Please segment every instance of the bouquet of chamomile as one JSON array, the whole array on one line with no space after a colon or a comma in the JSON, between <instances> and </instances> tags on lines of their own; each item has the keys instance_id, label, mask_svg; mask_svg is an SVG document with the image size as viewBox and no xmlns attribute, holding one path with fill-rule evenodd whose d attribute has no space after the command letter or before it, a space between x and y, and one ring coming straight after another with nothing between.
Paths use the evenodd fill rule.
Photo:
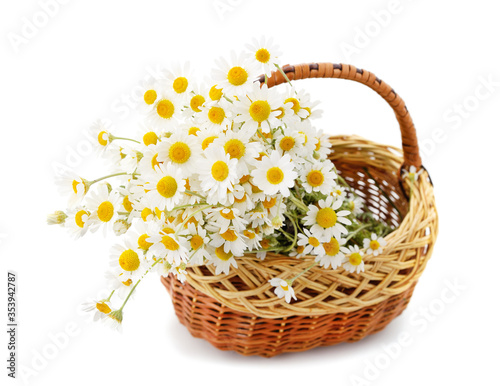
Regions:
<instances>
[{"instance_id":1,"label":"bouquet of chamomile","mask_svg":"<svg viewBox=\"0 0 500 386\"><path fill-rule=\"evenodd\" d=\"M312 122L322 114L307 93L288 84L281 88L267 88L266 81L273 71L281 71L278 48L271 40L261 39L249 44L246 51L218 61L208 80L197 82L188 64L182 65L143 85L140 111L143 120L137 123L139 135L135 138L123 137L111 124L98 121L91 128L97 154L107 162L109 174L90 179L68 171L56 182L69 200L66 210L48 215L49 224L61 224L75 237L98 231L110 233L115 239L109 255L109 297L87 304L87 310L94 312L96 320L107 320L117 327L121 326L125 306L143 278L154 271L160 275L174 275L183 283L191 265L213 265L220 278L238 268L238 258L251 253L264 260L279 254L311 259L312 266L319 265L326 270L342 269L358 273L364 271L364 255L378 255L385 245L384 236L394 230L368 212L362 200L340 175L328 157L331 151L328 136ZM289 302L296 298L292 282L299 276L307 273L307 269L294 278L272 278L269 282L277 296Z\"/></svg>"}]
</instances>

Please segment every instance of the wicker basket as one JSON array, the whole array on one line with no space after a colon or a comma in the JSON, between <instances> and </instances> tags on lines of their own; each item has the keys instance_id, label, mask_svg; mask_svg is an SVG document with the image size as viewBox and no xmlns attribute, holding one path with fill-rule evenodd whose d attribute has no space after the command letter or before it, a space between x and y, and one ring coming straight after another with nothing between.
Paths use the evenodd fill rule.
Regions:
<instances>
[{"instance_id":1,"label":"wicker basket","mask_svg":"<svg viewBox=\"0 0 500 386\"><path fill-rule=\"evenodd\" d=\"M238 268L227 275L215 275L214 266L190 266L187 282L183 285L170 275L161 280L171 295L176 314L193 336L203 338L221 350L233 350L244 355L257 355L271 357L284 352L301 351L321 346L357 341L370 334L380 331L406 308L415 286L432 252L438 229L438 218L435 206L432 184L426 171L421 174L410 190L409 183L401 178L401 170L410 166L422 168L414 126L403 101L388 85L369 72L358 69L353 66L325 63L282 67L289 80L312 78L339 78L353 80L366 85L383 97L393 109L401 129L403 150L375 143L356 136L337 136L331 138L333 151L330 157L341 174L377 217L399 227L386 237L387 244L382 255L365 257L365 272L353 275L341 268L329 271L316 266L293 283L298 300L289 304L275 296L268 281L272 277L291 278L308 266L313 258L298 259L282 255L270 255L263 261L251 256L238 259ZM268 79L268 87L283 83L286 79L278 72Z\"/></svg>"}]
</instances>

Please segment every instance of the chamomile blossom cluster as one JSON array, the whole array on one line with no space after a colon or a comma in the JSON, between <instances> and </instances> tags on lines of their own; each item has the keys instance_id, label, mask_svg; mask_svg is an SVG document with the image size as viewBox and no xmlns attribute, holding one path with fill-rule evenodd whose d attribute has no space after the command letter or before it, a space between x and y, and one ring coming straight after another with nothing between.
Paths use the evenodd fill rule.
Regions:
<instances>
[{"instance_id":1,"label":"chamomile blossom cluster","mask_svg":"<svg viewBox=\"0 0 500 386\"><path fill-rule=\"evenodd\" d=\"M328 137L312 123L320 113L308 94L289 85L282 88L268 88L265 80L272 70L281 71L278 65L278 49L270 40L254 40L243 53L219 60L207 83L198 83L188 65L179 66L144 85L140 109L143 117L137 138L124 138L114 127L99 121L92 128L96 151L113 168L108 175L91 180L70 172L62 176L57 183L68 198L68 209L49 216L49 224L63 224L75 238L97 231L114 233L117 237L110 251L108 277L111 295L88 306L98 320L104 319L116 326L121 325L125 305L141 280L148 272L155 271L161 275L172 274L184 282L190 265L212 265L216 276L238 268L238 259L245 255L254 254L261 259L272 259L274 254L288 254L328 269L342 268L359 274L364 271L364 259L367 254L379 255L386 244L382 236L372 233L363 241L358 237L369 228L355 217L362 212L363 202L342 179L328 156L331 151ZM269 285L273 287L277 296L289 302L296 298L292 285L295 278L271 278ZM121 299L120 307L112 305L116 298ZM264 81L256 81L259 74L265 74Z\"/></svg>"}]
</instances>

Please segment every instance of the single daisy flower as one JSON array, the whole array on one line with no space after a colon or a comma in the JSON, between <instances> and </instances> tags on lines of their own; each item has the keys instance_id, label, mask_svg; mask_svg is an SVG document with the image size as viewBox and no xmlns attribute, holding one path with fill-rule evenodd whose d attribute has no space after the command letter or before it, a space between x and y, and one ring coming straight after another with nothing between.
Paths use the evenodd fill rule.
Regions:
<instances>
[{"instance_id":1,"label":"single daisy flower","mask_svg":"<svg viewBox=\"0 0 500 386\"><path fill-rule=\"evenodd\" d=\"M420 168L417 172L417 169L414 165L410 166L409 170L404 170L402 178L408 178L413 182L417 180L418 180L418 178L422 173L424 169L422 168Z\"/></svg>"},{"instance_id":2,"label":"single daisy flower","mask_svg":"<svg viewBox=\"0 0 500 386\"><path fill-rule=\"evenodd\" d=\"M98 228L102 226L105 233L106 233L108 228L111 228L118 216L118 210L120 206L120 195L115 191L109 192L107 184L99 184L95 190L91 193L87 199L87 207L91 214L87 220L90 226Z\"/></svg>"},{"instance_id":3,"label":"single daisy flower","mask_svg":"<svg viewBox=\"0 0 500 386\"><path fill-rule=\"evenodd\" d=\"M83 178L79 176L75 173L70 171L65 171L60 175L56 177L55 182L58 189L60 193L64 196L68 197L68 207L72 208L80 203L88 192L90 187L90 182Z\"/></svg>"},{"instance_id":4,"label":"single daisy flower","mask_svg":"<svg viewBox=\"0 0 500 386\"><path fill-rule=\"evenodd\" d=\"M210 205L219 203L224 204L227 200L227 192L233 190L235 184L240 180L237 171L237 164L238 160L235 158L231 159L230 155L225 153L223 147L211 147L204 151L205 159L198 165L198 171L202 190L208 194L207 201Z\"/></svg>"},{"instance_id":5,"label":"single daisy flower","mask_svg":"<svg viewBox=\"0 0 500 386\"><path fill-rule=\"evenodd\" d=\"M89 302L82 304L81 310L88 312L93 313L93 321L98 321L104 319L112 310L109 304L109 301L105 300L101 300L99 301L95 301Z\"/></svg>"},{"instance_id":6,"label":"single daisy flower","mask_svg":"<svg viewBox=\"0 0 500 386\"><path fill-rule=\"evenodd\" d=\"M275 147L281 155L288 154L297 162L301 161L301 156L303 152L305 139L304 136L299 134L298 130L288 128L284 128L283 132L277 131L278 135L276 136Z\"/></svg>"},{"instance_id":7,"label":"single daisy flower","mask_svg":"<svg viewBox=\"0 0 500 386\"><path fill-rule=\"evenodd\" d=\"M241 233L237 232L234 228L229 228L224 233L216 232L212 234L212 238L211 245L217 248L222 246L225 253L231 252L234 256L241 256L245 253L243 252L248 249L248 247L245 241L246 237Z\"/></svg>"},{"instance_id":8,"label":"single daisy flower","mask_svg":"<svg viewBox=\"0 0 500 386\"><path fill-rule=\"evenodd\" d=\"M177 96L172 93L164 93L163 95L159 95L155 101L153 107L147 116L147 124L159 129L169 129L175 127L178 123L178 118L181 113L181 104L178 96Z\"/></svg>"},{"instance_id":9,"label":"single daisy flower","mask_svg":"<svg viewBox=\"0 0 500 386\"><path fill-rule=\"evenodd\" d=\"M298 175L294 168L295 166L288 154L281 156L278 151L275 150L271 152L270 156L264 156L261 161L254 162L256 169L252 170L251 175L255 184L267 195L273 195L279 192L285 197L289 197L290 193L289 188L292 188Z\"/></svg>"},{"instance_id":10,"label":"single daisy flower","mask_svg":"<svg viewBox=\"0 0 500 386\"><path fill-rule=\"evenodd\" d=\"M182 262L186 262L188 258L188 246L185 237L181 237L175 233L167 232L162 230L160 233L149 237L146 241L153 244L150 249L153 254L159 258L164 258L170 264L179 264Z\"/></svg>"},{"instance_id":11,"label":"single daisy flower","mask_svg":"<svg viewBox=\"0 0 500 386\"><path fill-rule=\"evenodd\" d=\"M383 252L383 248L387 243L383 237L377 237L376 233L371 233L371 238L365 238L363 241L363 246L366 250L367 255L368 254L373 254L373 256L377 256Z\"/></svg>"},{"instance_id":12,"label":"single daisy flower","mask_svg":"<svg viewBox=\"0 0 500 386\"><path fill-rule=\"evenodd\" d=\"M208 102L201 106L200 107L200 112L196 116L196 121L201 129L215 129L217 133L221 133L231 126L232 110L228 104L228 102L224 100L221 100L216 102Z\"/></svg>"},{"instance_id":13,"label":"single daisy flower","mask_svg":"<svg viewBox=\"0 0 500 386\"><path fill-rule=\"evenodd\" d=\"M324 254L320 255L315 258L315 261L319 263L319 265L326 269L331 266L332 269L335 269L340 266L344 262L345 256L343 252L339 249L346 243L346 239L337 239L332 237L327 241L323 242L322 246L324 250Z\"/></svg>"},{"instance_id":14,"label":"single daisy flower","mask_svg":"<svg viewBox=\"0 0 500 386\"><path fill-rule=\"evenodd\" d=\"M307 193L318 192L327 195L332 190L335 185L336 174L333 170L333 163L328 160L323 162L315 162L315 163L306 165L302 172L301 178L303 182L302 186L303 186Z\"/></svg>"},{"instance_id":15,"label":"single daisy flower","mask_svg":"<svg viewBox=\"0 0 500 386\"><path fill-rule=\"evenodd\" d=\"M335 202L332 196L328 196L325 200L320 200L317 205L309 205L309 209L304 219L304 224L311 227L311 231L314 235L319 236L324 235L328 237L333 237L340 239L342 234L347 234L348 232L344 225L351 225L351 221L345 217L351 213L347 210L337 211L342 206L342 200L336 200Z\"/></svg>"},{"instance_id":16,"label":"single daisy flower","mask_svg":"<svg viewBox=\"0 0 500 386\"><path fill-rule=\"evenodd\" d=\"M108 286L111 290L115 291L115 295L116 295L122 299L126 298L129 295L134 283L134 280L122 272L116 271L106 271L104 276L108 284ZM131 298L133 298L136 292L135 290L131 295Z\"/></svg>"},{"instance_id":17,"label":"single daisy flower","mask_svg":"<svg viewBox=\"0 0 500 386\"><path fill-rule=\"evenodd\" d=\"M229 155L231 159L237 159L237 164L239 175L248 175L252 163L262 150L262 144L259 142L250 140L253 135L251 131L242 129L241 131L235 132L229 130L218 138L213 141L215 146L220 146L224 148L225 153Z\"/></svg>"},{"instance_id":18,"label":"single daisy flower","mask_svg":"<svg viewBox=\"0 0 500 386\"><path fill-rule=\"evenodd\" d=\"M189 254L190 258L188 262L190 264L199 265L203 264L205 260L210 260L210 255L207 248L210 242L210 238L207 234L206 229L200 225L196 225L191 223L188 226L187 240L189 241L190 247Z\"/></svg>"},{"instance_id":19,"label":"single daisy flower","mask_svg":"<svg viewBox=\"0 0 500 386\"><path fill-rule=\"evenodd\" d=\"M231 265L232 266L237 269L237 263L235 259L233 254L229 251L226 252L223 245L213 248L212 246L210 254L210 261L215 267L215 274L218 275L222 273L229 274Z\"/></svg>"},{"instance_id":20,"label":"single daisy flower","mask_svg":"<svg viewBox=\"0 0 500 386\"><path fill-rule=\"evenodd\" d=\"M140 277L143 272L141 268L142 260L137 247L129 240L125 239L123 244L117 244L112 247L110 255L110 264L114 272L123 274L123 281Z\"/></svg>"},{"instance_id":21,"label":"single daisy flower","mask_svg":"<svg viewBox=\"0 0 500 386\"><path fill-rule=\"evenodd\" d=\"M255 38L253 39L251 44L247 44L246 47L250 52L253 58L259 65L263 73L269 77L276 68L279 63L278 58L282 53L279 49L278 45L273 44L273 38L266 39L265 37L261 37L259 40Z\"/></svg>"},{"instance_id":22,"label":"single daisy flower","mask_svg":"<svg viewBox=\"0 0 500 386\"><path fill-rule=\"evenodd\" d=\"M178 64L173 65L172 70L165 70L165 77L168 91L173 91L176 95L180 97L183 102L187 101L189 98L189 94L191 90L192 79L193 75L193 71L191 70L189 62L187 62L182 65Z\"/></svg>"},{"instance_id":23,"label":"single daisy flower","mask_svg":"<svg viewBox=\"0 0 500 386\"><path fill-rule=\"evenodd\" d=\"M356 272L357 273L364 272L363 251L360 251L358 245L350 246L349 245L349 249L341 246L341 250L345 255L346 260L343 265L343 268L347 271L352 273Z\"/></svg>"},{"instance_id":24,"label":"single daisy flower","mask_svg":"<svg viewBox=\"0 0 500 386\"><path fill-rule=\"evenodd\" d=\"M197 139L184 131L177 131L168 138L162 140L158 147L158 154L157 161L162 162L170 162L175 166L181 169L183 174L188 175L196 171L197 163L199 156L199 152L197 152Z\"/></svg>"},{"instance_id":25,"label":"single daisy flower","mask_svg":"<svg viewBox=\"0 0 500 386\"><path fill-rule=\"evenodd\" d=\"M112 141L112 136L110 132L111 128L110 122L102 120L97 120L91 125L90 130L90 135L92 139L92 144L97 155L101 156L105 153Z\"/></svg>"},{"instance_id":26,"label":"single daisy flower","mask_svg":"<svg viewBox=\"0 0 500 386\"><path fill-rule=\"evenodd\" d=\"M304 228L304 233L299 233L298 236L297 246L304 246L303 254L308 255L312 254L313 255L324 255L325 251L322 243L328 240L323 236L318 238L313 235L307 228Z\"/></svg>"},{"instance_id":27,"label":"single daisy flower","mask_svg":"<svg viewBox=\"0 0 500 386\"><path fill-rule=\"evenodd\" d=\"M208 210L207 220L220 229L221 233L226 232L231 225L236 231L241 232L246 228L248 221L241 216L239 210L235 208L221 207L217 207Z\"/></svg>"},{"instance_id":28,"label":"single daisy flower","mask_svg":"<svg viewBox=\"0 0 500 386\"><path fill-rule=\"evenodd\" d=\"M282 104L281 99L278 93L275 89L269 89L265 84L261 86L257 81L251 87L247 95L234 103L234 108L239 114L234 118L234 122L242 123L242 129L250 130L253 133L260 129L263 133L268 133L273 129L281 125L281 121L277 118L282 112L278 109Z\"/></svg>"},{"instance_id":29,"label":"single daisy flower","mask_svg":"<svg viewBox=\"0 0 500 386\"><path fill-rule=\"evenodd\" d=\"M184 197L185 185L185 181L182 177L182 171L171 163L158 165L155 170L144 177L145 181L144 187L146 191L146 196L152 206L157 207L161 210L171 211L176 206L180 204Z\"/></svg>"},{"instance_id":30,"label":"single daisy flower","mask_svg":"<svg viewBox=\"0 0 500 386\"><path fill-rule=\"evenodd\" d=\"M363 201L360 197L356 196L351 193L348 197L346 201L348 209L350 210L353 215L357 215L363 213Z\"/></svg>"},{"instance_id":31,"label":"single daisy flower","mask_svg":"<svg viewBox=\"0 0 500 386\"><path fill-rule=\"evenodd\" d=\"M292 284L290 280L285 280L278 278L274 278L270 280L269 279L269 284L270 282L271 286L275 287L274 292L277 296L278 298L282 298L285 297L285 301L290 304L291 299L297 300L295 293L292 287Z\"/></svg>"},{"instance_id":32,"label":"single daisy flower","mask_svg":"<svg viewBox=\"0 0 500 386\"><path fill-rule=\"evenodd\" d=\"M212 71L212 78L216 83L218 88L222 88L223 91L227 96L232 97L236 95L243 95L252 85L259 74L258 66L255 62L250 60L246 54L242 54L238 55L233 51L229 62L222 58L216 61L217 68Z\"/></svg>"}]
</instances>

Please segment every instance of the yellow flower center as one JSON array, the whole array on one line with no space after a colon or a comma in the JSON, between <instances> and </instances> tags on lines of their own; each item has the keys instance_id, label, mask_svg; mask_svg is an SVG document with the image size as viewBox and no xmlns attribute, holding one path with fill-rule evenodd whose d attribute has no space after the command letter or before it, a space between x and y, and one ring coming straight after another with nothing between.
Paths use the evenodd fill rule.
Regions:
<instances>
[{"instance_id":1,"label":"yellow flower center","mask_svg":"<svg viewBox=\"0 0 500 386\"><path fill-rule=\"evenodd\" d=\"M221 234L221 236L224 240L232 242L236 241L238 238L236 234L233 230L228 229L227 231Z\"/></svg>"},{"instance_id":2,"label":"yellow flower center","mask_svg":"<svg viewBox=\"0 0 500 386\"><path fill-rule=\"evenodd\" d=\"M156 133L151 131L152 132L146 132L148 133L144 134L143 139L144 144L147 146L152 145L150 144L156 145L158 140L158 137Z\"/></svg>"},{"instance_id":3,"label":"yellow flower center","mask_svg":"<svg viewBox=\"0 0 500 386\"><path fill-rule=\"evenodd\" d=\"M157 97L157 92L154 90L147 90L144 94L144 100L146 104L150 105L154 103L156 101Z\"/></svg>"},{"instance_id":4,"label":"yellow flower center","mask_svg":"<svg viewBox=\"0 0 500 386\"><path fill-rule=\"evenodd\" d=\"M305 246L297 246L296 250L298 254L304 253L303 252L305 248Z\"/></svg>"},{"instance_id":5,"label":"yellow flower center","mask_svg":"<svg viewBox=\"0 0 500 386\"><path fill-rule=\"evenodd\" d=\"M100 303L96 303L96 309L102 313L107 314L109 314L111 311L110 307L105 303L103 302L98 302Z\"/></svg>"},{"instance_id":6,"label":"yellow flower center","mask_svg":"<svg viewBox=\"0 0 500 386\"><path fill-rule=\"evenodd\" d=\"M201 130L197 127L193 126L194 127L190 127L188 131L188 135L192 135L197 136L197 133Z\"/></svg>"},{"instance_id":7,"label":"yellow flower center","mask_svg":"<svg viewBox=\"0 0 500 386\"><path fill-rule=\"evenodd\" d=\"M369 246L370 244L370 248L375 251L379 249L380 247L380 243L376 240L371 240Z\"/></svg>"},{"instance_id":8,"label":"yellow flower center","mask_svg":"<svg viewBox=\"0 0 500 386\"><path fill-rule=\"evenodd\" d=\"M241 177L239 181L240 184L243 184L249 181L251 177L250 175L245 175Z\"/></svg>"},{"instance_id":9,"label":"yellow flower center","mask_svg":"<svg viewBox=\"0 0 500 386\"><path fill-rule=\"evenodd\" d=\"M288 98L285 100L285 104L291 102L292 104L292 109L296 115L297 114L298 114L301 108L300 106L300 102L295 98L291 97L292 98Z\"/></svg>"},{"instance_id":10,"label":"yellow flower center","mask_svg":"<svg viewBox=\"0 0 500 386\"><path fill-rule=\"evenodd\" d=\"M280 286L283 291L288 291L289 289L288 283L285 282L285 285L283 285L281 284Z\"/></svg>"},{"instance_id":11,"label":"yellow flower center","mask_svg":"<svg viewBox=\"0 0 500 386\"><path fill-rule=\"evenodd\" d=\"M313 187L317 187L322 185L324 181L324 176L322 172L318 170L313 170L308 173L307 177L307 181L309 185Z\"/></svg>"},{"instance_id":12,"label":"yellow flower center","mask_svg":"<svg viewBox=\"0 0 500 386\"><path fill-rule=\"evenodd\" d=\"M212 136L205 138L202 142L202 149L204 150L218 137L216 136Z\"/></svg>"},{"instance_id":13,"label":"yellow flower center","mask_svg":"<svg viewBox=\"0 0 500 386\"><path fill-rule=\"evenodd\" d=\"M201 95L196 95L192 97L190 101L190 106L193 111L197 112L201 112L200 106L202 106L205 102L205 98Z\"/></svg>"},{"instance_id":14,"label":"yellow flower center","mask_svg":"<svg viewBox=\"0 0 500 386\"><path fill-rule=\"evenodd\" d=\"M217 161L212 165L211 172L212 176L215 180L220 182L225 180L228 177L229 173L229 169L227 164L223 161Z\"/></svg>"},{"instance_id":15,"label":"yellow flower center","mask_svg":"<svg viewBox=\"0 0 500 386\"><path fill-rule=\"evenodd\" d=\"M84 210L79 210L75 215L75 222L78 227L83 228L85 224L85 221L81 218L85 215L89 216L89 212L88 212Z\"/></svg>"},{"instance_id":16,"label":"yellow flower center","mask_svg":"<svg viewBox=\"0 0 500 386\"><path fill-rule=\"evenodd\" d=\"M223 211L220 211L220 214L224 219L231 220L235 219L235 216L232 210L229 210L227 213Z\"/></svg>"},{"instance_id":17,"label":"yellow flower center","mask_svg":"<svg viewBox=\"0 0 500 386\"><path fill-rule=\"evenodd\" d=\"M165 247L167 250L174 251L179 249L179 245L172 237L165 235L167 236L163 236L161 242Z\"/></svg>"},{"instance_id":18,"label":"yellow flower center","mask_svg":"<svg viewBox=\"0 0 500 386\"><path fill-rule=\"evenodd\" d=\"M76 180L73 180L72 183L72 187L75 194L79 193L78 192L77 190L78 184L82 183Z\"/></svg>"},{"instance_id":19,"label":"yellow flower center","mask_svg":"<svg viewBox=\"0 0 500 386\"><path fill-rule=\"evenodd\" d=\"M130 213L133 209L133 206L129 198L129 196L125 196L123 199L122 204L125 210Z\"/></svg>"},{"instance_id":20,"label":"yellow flower center","mask_svg":"<svg viewBox=\"0 0 500 386\"><path fill-rule=\"evenodd\" d=\"M160 195L166 198L170 198L172 197L176 194L178 185L177 184L176 179L170 176L167 176L160 179L157 184L157 190Z\"/></svg>"},{"instance_id":21,"label":"yellow flower center","mask_svg":"<svg viewBox=\"0 0 500 386\"><path fill-rule=\"evenodd\" d=\"M282 107L280 107L275 110L272 111L280 111L280 114L275 117L278 119L280 119L284 117L285 113L285 109Z\"/></svg>"},{"instance_id":22,"label":"yellow flower center","mask_svg":"<svg viewBox=\"0 0 500 386\"><path fill-rule=\"evenodd\" d=\"M317 214L316 221L320 226L324 228L328 228L332 227L336 224L337 220L337 215L333 209L328 207L327 208L323 208L319 210Z\"/></svg>"},{"instance_id":23,"label":"yellow flower center","mask_svg":"<svg viewBox=\"0 0 500 386\"><path fill-rule=\"evenodd\" d=\"M228 72L227 77L229 83L235 86L240 86L244 84L247 80L248 79L248 75L247 71L243 68L239 66L236 66L231 68Z\"/></svg>"},{"instance_id":24,"label":"yellow flower center","mask_svg":"<svg viewBox=\"0 0 500 386\"><path fill-rule=\"evenodd\" d=\"M280 148L284 151L288 151L292 149L293 148L295 144L295 140L294 138L289 136L286 136L281 139L279 144Z\"/></svg>"},{"instance_id":25,"label":"yellow flower center","mask_svg":"<svg viewBox=\"0 0 500 386\"><path fill-rule=\"evenodd\" d=\"M352 253L349 257L349 261L351 265L356 266L360 265L362 261L362 256L358 253Z\"/></svg>"},{"instance_id":26,"label":"yellow flower center","mask_svg":"<svg viewBox=\"0 0 500 386\"><path fill-rule=\"evenodd\" d=\"M264 208L269 209L273 207L276 203L276 198L274 197L272 198L267 198L263 203Z\"/></svg>"},{"instance_id":27,"label":"yellow flower center","mask_svg":"<svg viewBox=\"0 0 500 386\"><path fill-rule=\"evenodd\" d=\"M123 285L129 287L132 283L132 279L129 278L128 280L122 282Z\"/></svg>"},{"instance_id":28,"label":"yellow flower center","mask_svg":"<svg viewBox=\"0 0 500 386\"><path fill-rule=\"evenodd\" d=\"M282 170L278 167L273 167L268 170L266 175L267 179L268 182L275 185L279 184L283 181L284 177L284 174Z\"/></svg>"},{"instance_id":29,"label":"yellow flower center","mask_svg":"<svg viewBox=\"0 0 500 386\"><path fill-rule=\"evenodd\" d=\"M238 199L237 197L234 197L234 201L237 203L241 203L246 201L247 197L245 192L242 197Z\"/></svg>"},{"instance_id":30,"label":"yellow flower center","mask_svg":"<svg viewBox=\"0 0 500 386\"><path fill-rule=\"evenodd\" d=\"M196 250L205 244L202 237L198 235L194 235L191 239L190 242L191 248L194 250Z\"/></svg>"},{"instance_id":31,"label":"yellow flower center","mask_svg":"<svg viewBox=\"0 0 500 386\"><path fill-rule=\"evenodd\" d=\"M214 106L212 107L211 107L208 113L208 117L211 122L219 125L223 122L226 115L225 114L225 110L220 107Z\"/></svg>"},{"instance_id":32,"label":"yellow flower center","mask_svg":"<svg viewBox=\"0 0 500 386\"><path fill-rule=\"evenodd\" d=\"M214 86L212 86L209 92L209 95L210 99L215 101L220 100L220 99L222 96L222 90L217 88L215 84Z\"/></svg>"},{"instance_id":33,"label":"yellow flower center","mask_svg":"<svg viewBox=\"0 0 500 386\"><path fill-rule=\"evenodd\" d=\"M236 139L232 139L228 141L227 141L225 145L224 146L225 152L230 155L230 158L235 158L239 159L245 155L245 146L240 140Z\"/></svg>"},{"instance_id":34,"label":"yellow flower center","mask_svg":"<svg viewBox=\"0 0 500 386\"><path fill-rule=\"evenodd\" d=\"M253 102L250 106L249 111L250 115L254 121L261 123L269 118L271 112L271 108L268 102L264 100L260 100Z\"/></svg>"},{"instance_id":35,"label":"yellow flower center","mask_svg":"<svg viewBox=\"0 0 500 386\"><path fill-rule=\"evenodd\" d=\"M179 77L175 79L173 83L173 88L175 92L180 94L181 93L185 92L188 86L188 80L184 77Z\"/></svg>"},{"instance_id":36,"label":"yellow flower center","mask_svg":"<svg viewBox=\"0 0 500 386\"><path fill-rule=\"evenodd\" d=\"M138 269L140 264L140 260L137 253L134 251L130 249L128 249L121 253L120 257L119 258L119 264L122 269L129 272L134 271Z\"/></svg>"},{"instance_id":37,"label":"yellow flower center","mask_svg":"<svg viewBox=\"0 0 500 386\"><path fill-rule=\"evenodd\" d=\"M150 236L147 234L142 234L138 239L138 245L140 249L144 250L148 250L153 244L147 241L146 241Z\"/></svg>"},{"instance_id":38,"label":"yellow flower center","mask_svg":"<svg viewBox=\"0 0 500 386\"><path fill-rule=\"evenodd\" d=\"M321 142L319 138L318 140L315 148L315 151L319 151L321 146Z\"/></svg>"},{"instance_id":39,"label":"yellow flower center","mask_svg":"<svg viewBox=\"0 0 500 386\"><path fill-rule=\"evenodd\" d=\"M224 246L223 245L215 249L215 253L217 257L221 260L226 261L228 261L233 255L230 251L226 253L224 250Z\"/></svg>"},{"instance_id":40,"label":"yellow flower center","mask_svg":"<svg viewBox=\"0 0 500 386\"><path fill-rule=\"evenodd\" d=\"M313 246L314 247L318 247L320 244L319 240L317 238L313 237L309 237L308 240L309 244Z\"/></svg>"},{"instance_id":41,"label":"yellow flower center","mask_svg":"<svg viewBox=\"0 0 500 386\"><path fill-rule=\"evenodd\" d=\"M270 247L270 243L268 239L262 239L260 243L262 248L264 249L268 249Z\"/></svg>"},{"instance_id":42,"label":"yellow flower center","mask_svg":"<svg viewBox=\"0 0 500 386\"><path fill-rule=\"evenodd\" d=\"M106 146L108 143L108 137L109 137L107 132L105 131L101 131L98 135L98 143L103 146Z\"/></svg>"},{"instance_id":43,"label":"yellow flower center","mask_svg":"<svg viewBox=\"0 0 500 386\"><path fill-rule=\"evenodd\" d=\"M267 63L270 59L271 56L268 50L264 48L260 48L262 49L257 50L255 56L256 60L262 63Z\"/></svg>"},{"instance_id":44,"label":"yellow flower center","mask_svg":"<svg viewBox=\"0 0 500 386\"><path fill-rule=\"evenodd\" d=\"M149 208L144 208L141 212L141 217L143 221L147 221L147 217L153 213L151 209Z\"/></svg>"},{"instance_id":45,"label":"yellow flower center","mask_svg":"<svg viewBox=\"0 0 500 386\"><path fill-rule=\"evenodd\" d=\"M256 237L255 233L251 231L248 230L244 230L243 233L247 238L252 240L253 239Z\"/></svg>"},{"instance_id":46,"label":"yellow flower center","mask_svg":"<svg viewBox=\"0 0 500 386\"><path fill-rule=\"evenodd\" d=\"M169 119L173 116L175 109L175 108L172 102L168 100L164 99L158 102L156 109L159 116L164 119Z\"/></svg>"},{"instance_id":47,"label":"yellow flower center","mask_svg":"<svg viewBox=\"0 0 500 386\"><path fill-rule=\"evenodd\" d=\"M191 155L191 150L187 144L183 142L176 142L170 147L169 152L169 157L174 163L178 163L182 164L188 161Z\"/></svg>"},{"instance_id":48,"label":"yellow flower center","mask_svg":"<svg viewBox=\"0 0 500 386\"><path fill-rule=\"evenodd\" d=\"M170 227L164 227L162 230L163 233L166 234L171 234L175 233L175 230Z\"/></svg>"},{"instance_id":49,"label":"yellow flower center","mask_svg":"<svg viewBox=\"0 0 500 386\"><path fill-rule=\"evenodd\" d=\"M152 157L151 164L151 165L153 169L157 166L159 166L160 162L157 161L158 154L156 154Z\"/></svg>"},{"instance_id":50,"label":"yellow flower center","mask_svg":"<svg viewBox=\"0 0 500 386\"><path fill-rule=\"evenodd\" d=\"M329 256L334 256L338 254L340 250L340 245L338 241L334 238L332 237L330 241L326 243L323 244L324 250L325 248L325 253Z\"/></svg>"},{"instance_id":51,"label":"yellow flower center","mask_svg":"<svg viewBox=\"0 0 500 386\"><path fill-rule=\"evenodd\" d=\"M108 201L103 201L99 206L97 212L98 218L103 222L109 222L113 216L114 214L114 208L112 203Z\"/></svg>"}]
</instances>

